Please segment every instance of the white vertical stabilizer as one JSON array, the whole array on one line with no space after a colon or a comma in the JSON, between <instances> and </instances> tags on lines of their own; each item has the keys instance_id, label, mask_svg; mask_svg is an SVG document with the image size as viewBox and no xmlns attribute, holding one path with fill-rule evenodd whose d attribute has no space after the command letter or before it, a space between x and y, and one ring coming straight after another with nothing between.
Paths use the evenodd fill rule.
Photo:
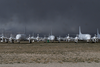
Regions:
<instances>
[{"instance_id":1,"label":"white vertical stabilizer","mask_svg":"<svg viewBox=\"0 0 100 67\"><path fill-rule=\"evenodd\" d=\"M97 27L97 35L99 35L99 31Z\"/></svg>"},{"instance_id":2,"label":"white vertical stabilizer","mask_svg":"<svg viewBox=\"0 0 100 67\"><path fill-rule=\"evenodd\" d=\"M81 27L79 25L79 34L83 34L81 32Z\"/></svg>"}]
</instances>

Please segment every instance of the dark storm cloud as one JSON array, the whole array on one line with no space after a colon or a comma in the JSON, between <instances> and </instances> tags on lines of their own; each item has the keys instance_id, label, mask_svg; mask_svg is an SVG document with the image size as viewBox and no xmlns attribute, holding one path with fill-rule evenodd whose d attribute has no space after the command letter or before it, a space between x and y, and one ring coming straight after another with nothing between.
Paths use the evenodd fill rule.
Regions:
<instances>
[{"instance_id":1,"label":"dark storm cloud","mask_svg":"<svg viewBox=\"0 0 100 67\"><path fill-rule=\"evenodd\" d=\"M39 33L47 35L50 33L52 27L53 31L53 34L58 35L64 35L70 33L70 34L74 34L78 33L78 27L81 26L82 28L82 32L85 33L92 33L92 34L96 33L96 28L100 28L99 25L100 19L99 21L100 15L100 1L98 0L0 0L0 27L1 29L5 28L6 31L19 32L24 32L24 29L25 25L27 29L27 33L30 32Z\"/></svg>"}]
</instances>

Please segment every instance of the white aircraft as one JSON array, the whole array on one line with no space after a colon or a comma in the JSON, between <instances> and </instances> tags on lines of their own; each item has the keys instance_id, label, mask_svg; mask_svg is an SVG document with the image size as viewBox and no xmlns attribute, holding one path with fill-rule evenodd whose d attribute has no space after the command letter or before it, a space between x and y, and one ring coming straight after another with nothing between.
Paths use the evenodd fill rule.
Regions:
<instances>
[{"instance_id":1,"label":"white aircraft","mask_svg":"<svg viewBox=\"0 0 100 67\"><path fill-rule=\"evenodd\" d=\"M20 42L21 41L27 40L27 39L25 34L17 34L15 39L19 44Z\"/></svg>"},{"instance_id":2,"label":"white aircraft","mask_svg":"<svg viewBox=\"0 0 100 67\"><path fill-rule=\"evenodd\" d=\"M91 38L91 35L89 34L82 34L81 32L81 28L79 26L79 32L78 39L80 40L84 40L88 42L90 42Z\"/></svg>"},{"instance_id":3,"label":"white aircraft","mask_svg":"<svg viewBox=\"0 0 100 67\"><path fill-rule=\"evenodd\" d=\"M52 41L56 40L55 39L55 36L54 35L50 35L47 39L47 40Z\"/></svg>"},{"instance_id":4,"label":"white aircraft","mask_svg":"<svg viewBox=\"0 0 100 67\"><path fill-rule=\"evenodd\" d=\"M92 42L94 42L94 43L99 41L100 40L100 36L98 28L97 30L97 36L95 33L94 37L91 38Z\"/></svg>"},{"instance_id":5,"label":"white aircraft","mask_svg":"<svg viewBox=\"0 0 100 67\"><path fill-rule=\"evenodd\" d=\"M15 38L11 35L13 34L11 34L9 40L11 43L14 43Z\"/></svg>"},{"instance_id":6,"label":"white aircraft","mask_svg":"<svg viewBox=\"0 0 100 67\"><path fill-rule=\"evenodd\" d=\"M25 34L17 34L15 38L11 35L13 34L11 34L9 40L11 43L14 43L14 41L17 41L19 44L21 40L22 41L29 40L27 39ZM29 42L30 44L30 39Z\"/></svg>"},{"instance_id":7,"label":"white aircraft","mask_svg":"<svg viewBox=\"0 0 100 67\"><path fill-rule=\"evenodd\" d=\"M32 42L32 38L30 36L29 34L29 38L28 36L27 41L28 39L30 44Z\"/></svg>"},{"instance_id":8,"label":"white aircraft","mask_svg":"<svg viewBox=\"0 0 100 67\"><path fill-rule=\"evenodd\" d=\"M34 39L38 42L42 39L39 37L39 34L36 35L38 36Z\"/></svg>"},{"instance_id":9,"label":"white aircraft","mask_svg":"<svg viewBox=\"0 0 100 67\"><path fill-rule=\"evenodd\" d=\"M32 42L35 42L36 38L35 39L34 35L30 38Z\"/></svg>"},{"instance_id":10,"label":"white aircraft","mask_svg":"<svg viewBox=\"0 0 100 67\"><path fill-rule=\"evenodd\" d=\"M96 43L98 40L97 36L96 35L95 33L94 37L91 38L92 42Z\"/></svg>"},{"instance_id":11,"label":"white aircraft","mask_svg":"<svg viewBox=\"0 0 100 67\"><path fill-rule=\"evenodd\" d=\"M52 33L52 29L51 32L51 36L50 34L47 38L47 40L54 42L55 38L54 34L53 36Z\"/></svg>"},{"instance_id":12,"label":"white aircraft","mask_svg":"<svg viewBox=\"0 0 100 67\"><path fill-rule=\"evenodd\" d=\"M64 40L64 38L60 36L58 37L57 38L58 42L61 42L59 41Z\"/></svg>"},{"instance_id":13,"label":"white aircraft","mask_svg":"<svg viewBox=\"0 0 100 67\"><path fill-rule=\"evenodd\" d=\"M29 40L29 43L36 41L38 42L42 40L43 39L39 37L39 34L37 34L37 37L32 36L31 38L29 34L29 37L26 39Z\"/></svg>"},{"instance_id":14,"label":"white aircraft","mask_svg":"<svg viewBox=\"0 0 100 67\"><path fill-rule=\"evenodd\" d=\"M97 36L98 40L100 40L100 36L98 28L97 30Z\"/></svg>"},{"instance_id":15,"label":"white aircraft","mask_svg":"<svg viewBox=\"0 0 100 67\"><path fill-rule=\"evenodd\" d=\"M8 43L8 38L6 37L2 34L1 38L0 36L1 42L5 42Z\"/></svg>"},{"instance_id":16,"label":"white aircraft","mask_svg":"<svg viewBox=\"0 0 100 67\"><path fill-rule=\"evenodd\" d=\"M77 43L79 38L78 39L78 35L76 35L75 39L74 37L74 42Z\"/></svg>"},{"instance_id":17,"label":"white aircraft","mask_svg":"<svg viewBox=\"0 0 100 67\"><path fill-rule=\"evenodd\" d=\"M69 33L68 36L67 36L63 39L67 42L68 42L72 39L69 37Z\"/></svg>"},{"instance_id":18,"label":"white aircraft","mask_svg":"<svg viewBox=\"0 0 100 67\"><path fill-rule=\"evenodd\" d=\"M43 38L40 39L45 42L47 41L47 36L46 38L45 34Z\"/></svg>"}]
</instances>

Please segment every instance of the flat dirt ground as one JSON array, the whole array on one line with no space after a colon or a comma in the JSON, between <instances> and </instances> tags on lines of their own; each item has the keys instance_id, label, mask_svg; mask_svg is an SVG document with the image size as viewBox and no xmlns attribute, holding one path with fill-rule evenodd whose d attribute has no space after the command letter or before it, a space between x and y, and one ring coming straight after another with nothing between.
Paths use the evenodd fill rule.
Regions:
<instances>
[{"instance_id":1,"label":"flat dirt ground","mask_svg":"<svg viewBox=\"0 0 100 67\"><path fill-rule=\"evenodd\" d=\"M60 43L48 43L38 42L37 44L37 42L30 44L27 42L20 42L22 43L17 44L19 43L10 44L12 43L0 43L0 67L33 67L31 66L38 67L74 67L72 66L77 67L79 66L84 67L100 67L100 43L68 43L64 42Z\"/></svg>"}]
</instances>

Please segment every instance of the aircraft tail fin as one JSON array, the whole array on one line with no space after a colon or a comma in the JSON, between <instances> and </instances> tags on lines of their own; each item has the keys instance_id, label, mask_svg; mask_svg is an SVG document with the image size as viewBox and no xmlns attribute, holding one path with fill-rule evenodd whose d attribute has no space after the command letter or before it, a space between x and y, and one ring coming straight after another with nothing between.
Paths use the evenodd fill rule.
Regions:
<instances>
[{"instance_id":1,"label":"aircraft tail fin","mask_svg":"<svg viewBox=\"0 0 100 67\"><path fill-rule=\"evenodd\" d=\"M99 35L99 31L97 27L97 35Z\"/></svg>"},{"instance_id":2,"label":"aircraft tail fin","mask_svg":"<svg viewBox=\"0 0 100 67\"><path fill-rule=\"evenodd\" d=\"M81 27L79 25L79 34L83 34L81 32Z\"/></svg>"}]
</instances>

